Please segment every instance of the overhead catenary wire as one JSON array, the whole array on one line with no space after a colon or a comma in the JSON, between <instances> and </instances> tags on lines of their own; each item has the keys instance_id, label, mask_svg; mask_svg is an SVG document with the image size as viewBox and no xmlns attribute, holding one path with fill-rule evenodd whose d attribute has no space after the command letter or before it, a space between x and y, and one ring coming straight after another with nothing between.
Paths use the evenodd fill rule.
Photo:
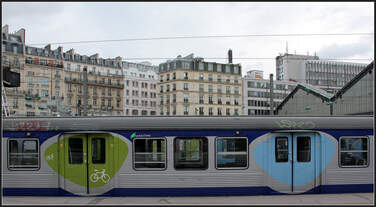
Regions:
<instances>
[{"instance_id":1,"label":"overhead catenary wire","mask_svg":"<svg viewBox=\"0 0 376 207\"><path fill-rule=\"evenodd\" d=\"M59 44L60 45L67 44L90 43L113 42L139 41L160 40L186 39L190 39L211 38L223 38L246 37L272 37L295 36L353 36L357 35L359 36L370 35L374 35L374 33L320 33L312 34L314 33L309 33L307 34L256 34L234 35L214 35L192 36L184 36L162 37L158 37L136 38L127 38L121 39L99 40L90 40L74 41L66 42L44 43L37 43L27 44L30 45L44 45L48 44L55 45Z\"/></svg>"}]
</instances>

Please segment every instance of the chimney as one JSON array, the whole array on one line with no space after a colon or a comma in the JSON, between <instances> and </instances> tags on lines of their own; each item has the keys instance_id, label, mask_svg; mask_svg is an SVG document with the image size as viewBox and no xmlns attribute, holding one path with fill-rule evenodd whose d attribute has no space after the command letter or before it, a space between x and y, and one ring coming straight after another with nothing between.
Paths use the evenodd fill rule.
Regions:
<instances>
[{"instance_id":1,"label":"chimney","mask_svg":"<svg viewBox=\"0 0 376 207\"><path fill-rule=\"evenodd\" d=\"M51 44L49 44L45 46L45 49L49 51L51 50Z\"/></svg>"},{"instance_id":2,"label":"chimney","mask_svg":"<svg viewBox=\"0 0 376 207\"><path fill-rule=\"evenodd\" d=\"M229 49L228 54L228 63L232 64L232 51L233 50Z\"/></svg>"}]
</instances>

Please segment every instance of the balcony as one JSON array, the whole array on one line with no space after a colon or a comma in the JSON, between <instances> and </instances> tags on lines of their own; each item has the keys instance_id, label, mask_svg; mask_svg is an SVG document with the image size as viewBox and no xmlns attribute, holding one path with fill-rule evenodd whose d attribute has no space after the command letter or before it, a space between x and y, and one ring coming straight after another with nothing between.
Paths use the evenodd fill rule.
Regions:
<instances>
[{"instance_id":1,"label":"balcony","mask_svg":"<svg viewBox=\"0 0 376 207\"><path fill-rule=\"evenodd\" d=\"M62 64L48 63L38 61L34 60L26 59L25 62L27 64L39 65L52 67L63 68L63 65Z\"/></svg>"},{"instance_id":2,"label":"balcony","mask_svg":"<svg viewBox=\"0 0 376 207\"><path fill-rule=\"evenodd\" d=\"M16 63L5 60L6 61L2 61L2 65L5 66L9 66L12 70L13 68L20 69L24 67L24 66L25 65L18 62L16 62Z\"/></svg>"},{"instance_id":3,"label":"balcony","mask_svg":"<svg viewBox=\"0 0 376 207\"><path fill-rule=\"evenodd\" d=\"M102 86L116 88L122 89L124 88L124 84L115 84L107 83L103 81L96 82L98 81L95 80L88 80L87 84L89 85L98 86ZM65 77L64 80L65 82L72 83L77 83L84 84L85 82L84 80L80 79Z\"/></svg>"}]
</instances>

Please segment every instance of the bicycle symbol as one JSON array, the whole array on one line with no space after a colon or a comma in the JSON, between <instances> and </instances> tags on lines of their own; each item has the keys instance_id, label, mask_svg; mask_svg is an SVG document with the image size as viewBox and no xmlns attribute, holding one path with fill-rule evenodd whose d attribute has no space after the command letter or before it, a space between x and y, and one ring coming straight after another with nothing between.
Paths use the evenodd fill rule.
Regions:
<instances>
[{"instance_id":1,"label":"bicycle symbol","mask_svg":"<svg viewBox=\"0 0 376 207\"><path fill-rule=\"evenodd\" d=\"M105 183L108 183L109 179L110 181L110 176L107 174L105 174L105 169L104 169L101 171L100 171L96 169L94 169L94 173L90 175L90 180L95 183L96 182L100 179Z\"/></svg>"}]
</instances>

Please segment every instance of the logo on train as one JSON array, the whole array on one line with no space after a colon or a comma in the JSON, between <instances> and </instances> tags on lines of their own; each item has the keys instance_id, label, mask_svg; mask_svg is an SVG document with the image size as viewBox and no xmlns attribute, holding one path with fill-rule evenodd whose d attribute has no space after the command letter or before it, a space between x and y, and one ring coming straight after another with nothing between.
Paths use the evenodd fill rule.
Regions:
<instances>
[{"instance_id":1,"label":"logo on train","mask_svg":"<svg viewBox=\"0 0 376 207\"><path fill-rule=\"evenodd\" d=\"M96 169L94 169L94 174L93 172L90 176L90 180L95 183L96 182L100 180L102 180L102 182L106 183L110 180L110 176L107 174L105 172L106 169L104 169L101 171L100 171Z\"/></svg>"}]
</instances>

